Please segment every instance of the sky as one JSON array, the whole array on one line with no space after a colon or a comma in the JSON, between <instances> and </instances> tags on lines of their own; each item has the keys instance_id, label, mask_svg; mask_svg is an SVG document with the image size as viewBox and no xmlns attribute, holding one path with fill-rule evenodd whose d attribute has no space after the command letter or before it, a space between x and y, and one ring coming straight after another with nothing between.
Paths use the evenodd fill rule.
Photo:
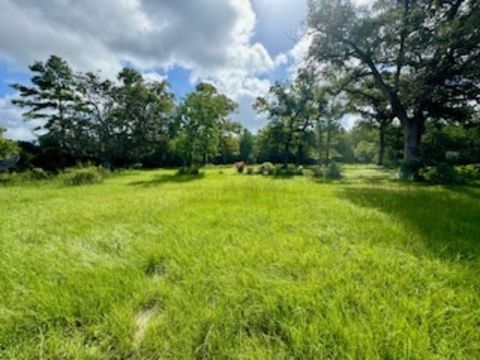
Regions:
<instances>
[{"instance_id":1,"label":"sky","mask_svg":"<svg viewBox=\"0 0 480 360\"><path fill-rule=\"evenodd\" d=\"M9 85L13 82L29 82L28 65L37 60L45 61L52 53L65 58L76 71L100 70L103 76L113 79L121 68L126 65L136 68L149 80L167 79L179 100L200 81L210 81L239 104L239 109L232 117L254 132L265 125L266 119L259 117L250 107L257 96L265 95L274 81L291 79L294 71L301 63L308 48L308 39L303 35L308 0L76 0L0 0L0 112L0 127L7 128L6 137L18 140L33 140L32 126L36 125L22 121L21 110L11 105L11 98L16 95ZM343 122L350 127L354 117L346 117Z\"/></svg>"}]
</instances>

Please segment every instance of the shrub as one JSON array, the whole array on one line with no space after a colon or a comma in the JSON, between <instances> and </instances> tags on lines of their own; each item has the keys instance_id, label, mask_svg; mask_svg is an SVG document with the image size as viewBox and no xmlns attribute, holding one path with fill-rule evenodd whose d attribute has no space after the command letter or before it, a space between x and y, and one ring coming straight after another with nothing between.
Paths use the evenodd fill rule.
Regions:
<instances>
[{"instance_id":1,"label":"shrub","mask_svg":"<svg viewBox=\"0 0 480 360\"><path fill-rule=\"evenodd\" d=\"M246 171L247 175L253 175L255 171L253 167L247 167Z\"/></svg>"},{"instance_id":2,"label":"shrub","mask_svg":"<svg viewBox=\"0 0 480 360\"><path fill-rule=\"evenodd\" d=\"M328 179L333 180L337 180L342 178L342 170L340 166L334 161L331 161L325 172L325 177Z\"/></svg>"},{"instance_id":3,"label":"shrub","mask_svg":"<svg viewBox=\"0 0 480 360\"><path fill-rule=\"evenodd\" d=\"M193 165L189 166L181 167L177 172L178 177L179 176L188 175L200 175L200 169L199 167L195 165Z\"/></svg>"},{"instance_id":4,"label":"shrub","mask_svg":"<svg viewBox=\"0 0 480 360\"><path fill-rule=\"evenodd\" d=\"M257 168L257 173L263 175L274 175L275 173L275 167L272 163L268 162L266 162L259 166L258 170Z\"/></svg>"},{"instance_id":5,"label":"shrub","mask_svg":"<svg viewBox=\"0 0 480 360\"><path fill-rule=\"evenodd\" d=\"M464 178L470 180L476 180L480 179L480 164L476 164L476 165L471 164L469 165L461 166L457 167L458 171L459 174Z\"/></svg>"},{"instance_id":6,"label":"shrub","mask_svg":"<svg viewBox=\"0 0 480 360\"><path fill-rule=\"evenodd\" d=\"M316 178L324 178L325 174L324 168L322 166L318 165L312 169L313 171L313 176Z\"/></svg>"},{"instance_id":7,"label":"shrub","mask_svg":"<svg viewBox=\"0 0 480 360\"><path fill-rule=\"evenodd\" d=\"M436 166L426 168L421 171L421 174L426 181L434 184L457 185L465 183L465 178L450 164L443 163Z\"/></svg>"},{"instance_id":8,"label":"shrub","mask_svg":"<svg viewBox=\"0 0 480 360\"><path fill-rule=\"evenodd\" d=\"M246 166L245 162L241 161L242 162L237 162L235 163L235 167L238 173L241 174L244 172Z\"/></svg>"},{"instance_id":9,"label":"shrub","mask_svg":"<svg viewBox=\"0 0 480 360\"><path fill-rule=\"evenodd\" d=\"M143 168L143 164L141 163L135 163L131 165L130 168L130 169L137 170L141 169Z\"/></svg>"},{"instance_id":10,"label":"shrub","mask_svg":"<svg viewBox=\"0 0 480 360\"><path fill-rule=\"evenodd\" d=\"M29 180L46 180L50 178L50 174L41 168L37 168L35 167L25 173L25 177Z\"/></svg>"},{"instance_id":11,"label":"shrub","mask_svg":"<svg viewBox=\"0 0 480 360\"><path fill-rule=\"evenodd\" d=\"M68 171L65 180L65 184L71 186L75 186L97 184L102 182L106 176L106 172L103 168L91 167L86 168L81 168L75 169Z\"/></svg>"},{"instance_id":12,"label":"shrub","mask_svg":"<svg viewBox=\"0 0 480 360\"><path fill-rule=\"evenodd\" d=\"M279 164L275 164L277 165L274 165L274 175L280 176L283 175L287 175L287 169L284 169L283 165Z\"/></svg>"},{"instance_id":13,"label":"shrub","mask_svg":"<svg viewBox=\"0 0 480 360\"><path fill-rule=\"evenodd\" d=\"M303 174L303 168L302 166L298 166L298 167L292 164L288 164L286 168L282 165L276 165L275 168L275 175L282 176L302 176Z\"/></svg>"}]
</instances>

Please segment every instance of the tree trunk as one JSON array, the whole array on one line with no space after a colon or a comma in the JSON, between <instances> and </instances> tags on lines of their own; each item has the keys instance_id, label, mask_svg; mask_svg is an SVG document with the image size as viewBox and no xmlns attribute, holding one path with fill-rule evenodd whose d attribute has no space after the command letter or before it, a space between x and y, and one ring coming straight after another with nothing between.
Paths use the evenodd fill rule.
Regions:
<instances>
[{"instance_id":1,"label":"tree trunk","mask_svg":"<svg viewBox=\"0 0 480 360\"><path fill-rule=\"evenodd\" d=\"M323 133L319 125L318 128L318 165L321 166L323 162L322 160L323 154Z\"/></svg>"},{"instance_id":2,"label":"tree trunk","mask_svg":"<svg viewBox=\"0 0 480 360\"><path fill-rule=\"evenodd\" d=\"M287 141L285 144L284 164L284 166L285 170L288 166L289 158L290 145L290 141Z\"/></svg>"},{"instance_id":3,"label":"tree trunk","mask_svg":"<svg viewBox=\"0 0 480 360\"><path fill-rule=\"evenodd\" d=\"M302 164L303 152L303 144L304 143L300 142L297 149L297 165L301 165Z\"/></svg>"},{"instance_id":4,"label":"tree trunk","mask_svg":"<svg viewBox=\"0 0 480 360\"><path fill-rule=\"evenodd\" d=\"M421 138L423 130L423 120L417 117L405 121L403 125L404 129L404 161L414 161L420 159L420 146Z\"/></svg>"},{"instance_id":5,"label":"tree trunk","mask_svg":"<svg viewBox=\"0 0 480 360\"><path fill-rule=\"evenodd\" d=\"M383 124L380 124L379 133L379 146L380 144L379 151L379 155L378 164L379 166L383 166L384 164L385 144L385 124L381 123Z\"/></svg>"},{"instance_id":6,"label":"tree trunk","mask_svg":"<svg viewBox=\"0 0 480 360\"><path fill-rule=\"evenodd\" d=\"M327 129L326 139L325 158L325 165L328 166L329 166L330 158L330 153L331 135L331 130L329 129ZM328 126L330 126L329 124Z\"/></svg>"}]
</instances>

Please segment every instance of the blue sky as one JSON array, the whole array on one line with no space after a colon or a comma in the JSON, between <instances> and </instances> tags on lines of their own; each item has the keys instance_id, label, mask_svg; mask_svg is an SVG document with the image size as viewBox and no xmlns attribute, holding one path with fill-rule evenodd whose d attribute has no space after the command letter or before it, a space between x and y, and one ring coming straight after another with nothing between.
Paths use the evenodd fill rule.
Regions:
<instances>
[{"instance_id":1,"label":"blue sky","mask_svg":"<svg viewBox=\"0 0 480 360\"><path fill-rule=\"evenodd\" d=\"M146 78L155 79L166 78L171 84L171 88L178 98L182 97L200 81L210 81L239 104L239 112L232 116L252 130L257 130L265 124L265 120L255 114L250 107L256 96L265 95L272 83L277 80L285 80L291 77L293 69L300 64L308 45L302 34L307 8L305 0L100 0L41 0L0 0L2 7L0 14L0 126L7 128L6 136L16 139L33 139L32 125L22 121L21 112L9 103L14 94L9 84L13 82L28 82L29 74L27 66L36 60L44 60L51 54L61 55L78 71L100 70L105 77L113 78L123 65L130 64L144 73Z\"/></svg>"}]
</instances>

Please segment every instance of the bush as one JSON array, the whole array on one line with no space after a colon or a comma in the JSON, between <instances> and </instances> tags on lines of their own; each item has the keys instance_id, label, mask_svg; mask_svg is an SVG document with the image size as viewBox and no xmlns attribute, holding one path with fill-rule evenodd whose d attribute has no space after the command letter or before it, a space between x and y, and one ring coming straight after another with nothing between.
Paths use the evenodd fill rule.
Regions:
<instances>
[{"instance_id":1,"label":"bush","mask_svg":"<svg viewBox=\"0 0 480 360\"><path fill-rule=\"evenodd\" d=\"M302 176L303 174L303 168L302 166L298 166L298 167L292 164L288 164L286 168L282 165L276 165L275 168L275 175L280 176Z\"/></svg>"},{"instance_id":2,"label":"bush","mask_svg":"<svg viewBox=\"0 0 480 360\"><path fill-rule=\"evenodd\" d=\"M287 175L287 169L284 169L283 165L279 164L275 164L277 165L274 165L274 175L280 176L283 175Z\"/></svg>"},{"instance_id":3,"label":"bush","mask_svg":"<svg viewBox=\"0 0 480 360\"><path fill-rule=\"evenodd\" d=\"M435 184L455 185L459 185L465 183L465 178L450 164L443 163L436 166L426 168L421 171L421 174L426 181Z\"/></svg>"},{"instance_id":4,"label":"bush","mask_svg":"<svg viewBox=\"0 0 480 360\"><path fill-rule=\"evenodd\" d=\"M50 178L50 174L41 168L32 168L32 169L26 172L24 176L29 180L46 180Z\"/></svg>"},{"instance_id":5,"label":"bush","mask_svg":"<svg viewBox=\"0 0 480 360\"><path fill-rule=\"evenodd\" d=\"M268 162L266 162L259 166L258 170L257 168L257 173L263 175L274 175L275 173L275 167L272 163Z\"/></svg>"},{"instance_id":6,"label":"bush","mask_svg":"<svg viewBox=\"0 0 480 360\"><path fill-rule=\"evenodd\" d=\"M179 176L188 175L200 175L200 167L194 165L182 167L177 171L177 175Z\"/></svg>"},{"instance_id":7,"label":"bush","mask_svg":"<svg viewBox=\"0 0 480 360\"><path fill-rule=\"evenodd\" d=\"M141 163L135 163L131 165L130 168L130 169L134 170L138 170L143 168L143 164Z\"/></svg>"},{"instance_id":8,"label":"bush","mask_svg":"<svg viewBox=\"0 0 480 360\"><path fill-rule=\"evenodd\" d=\"M324 168L322 166L318 165L312 169L313 171L313 176L316 178L324 178L325 174Z\"/></svg>"},{"instance_id":9,"label":"bush","mask_svg":"<svg viewBox=\"0 0 480 360\"><path fill-rule=\"evenodd\" d=\"M75 186L97 184L102 182L106 176L106 172L103 168L91 167L85 168L79 168L68 171L65 180L65 184L71 186Z\"/></svg>"},{"instance_id":10,"label":"bush","mask_svg":"<svg viewBox=\"0 0 480 360\"><path fill-rule=\"evenodd\" d=\"M246 166L245 162L241 161L242 162L237 162L235 163L235 167L238 173L241 174L244 172Z\"/></svg>"},{"instance_id":11,"label":"bush","mask_svg":"<svg viewBox=\"0 0 480 360\"><path fill-rule=\"evenodd\" d=\"M457 172L458 170L459 175L466 179L471 180L479 180L480 178L480 164L476 164L476 165L471 164L469 165L461 166L457 167Z\"/></svg>"},{"instance_id":12,"label":"bush","mask_svg":"<svg viewBox=\"0 0 480 360\"><path fill-rule=\"evenodd\" d=\"M330 165L327 168L325 172L325 177L330 180L337 180L342 178L342 170L340 166L334 161L331 161Z\"/></svg>"},{"instance_id":13,"label":"bush","mask_svg":"<svg viewBox=\"0 0 480 360\"><path fill-rule=\"evenodd\" d=\"M253 175L255 171L253 167L247 167L246 171L247 175Z\"/></svg>"}]
</instances>

